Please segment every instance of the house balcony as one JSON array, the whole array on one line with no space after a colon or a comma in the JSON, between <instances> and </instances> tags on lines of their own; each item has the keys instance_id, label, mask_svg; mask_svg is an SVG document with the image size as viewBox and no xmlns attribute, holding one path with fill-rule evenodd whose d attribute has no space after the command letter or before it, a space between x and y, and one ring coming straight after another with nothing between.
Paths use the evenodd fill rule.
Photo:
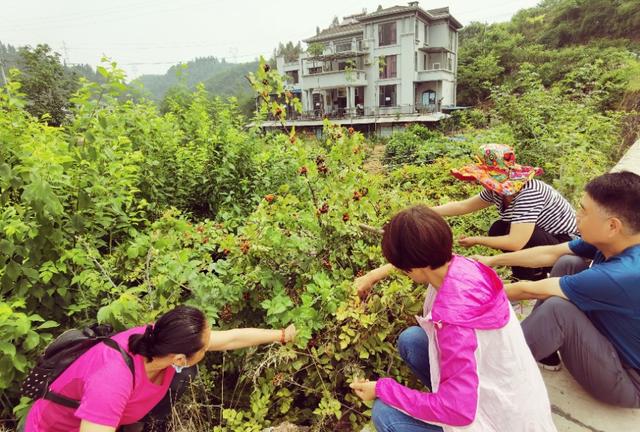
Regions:
<instances>
[{"instance_id":1,"label":"house balcony","mask_svg":"<svg viewBox=\"0 0 640 432\"><path fill-rule=\"evenodd\" d=\"M330 71L303 75L303 83L302 90L319 89L327 89L345 87L352 87L367 86L366 72L362 70L340 70L338 71Z\"/></svg>"},{"instance_id":2,"label":"house balcony","mask_svg":"<svg viewBox=\"0 0 640 432\"><path fill-rule=\"evenodd\" d=\"M447 69L432 69L428 70L417 71L416 74L415 82L438 81L449 80L453 80L455 77L453 72Z\"/></svg>"},{"instance_id":3,"label":"house balcony","mask_svg":"<svg viewBox=\"0 0 640 432\"><path fill-rule=\"evenodd\" d=\"M434 46L430 45L425 42L423 45L418 47L419 50L425 53L431 53L429 54L438 53L456 53L449 48L442 46Z\"/></svg>"},{"instance_id":4,"label":"house balcony","mask_svg":"<svg viewBox=\"0 0 640 432\"><path fill-rule=\"evenodd\" d=\"M351 58L362 55L367 55L369 50L368 44L361 40L354 40L350 42L335 43L330 42L325 46L322 54L311 57L306 57L306 60L326 61L344 58Z\"/></svg>"}]
</instances>

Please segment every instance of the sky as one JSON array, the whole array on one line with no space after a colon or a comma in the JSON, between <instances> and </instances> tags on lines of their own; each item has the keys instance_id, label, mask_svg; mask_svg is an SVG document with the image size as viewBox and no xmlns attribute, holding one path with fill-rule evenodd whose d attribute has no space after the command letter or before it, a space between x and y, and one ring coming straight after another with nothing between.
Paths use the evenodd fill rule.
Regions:
<instances>
[{"instance_id":1,"label":"sky","mask_svg":"<svg viewBox=\"0 0 640 432\"><path fill-rule=\"evenodd\" d=\"M81 63L96 66L104 55L115 61L133 78L142 74L163 74L172 65L199 57L214 56L233 62L249 62L262 55L269 57L279 42L300 41L314 35L316 27L327 28L335 16L342 17L366 10L372 12L379 6L407 5L408 1L388 0L315 0L111 0L107 1L85 0L0 0L0 42L17 46L47 43L69 64ZM508 21L518 10L535 6L539 0L421 0L420 5L424 10L448 6L453 16L463 24L477 21L490 23Z\"/></svg>"}]
</instances>

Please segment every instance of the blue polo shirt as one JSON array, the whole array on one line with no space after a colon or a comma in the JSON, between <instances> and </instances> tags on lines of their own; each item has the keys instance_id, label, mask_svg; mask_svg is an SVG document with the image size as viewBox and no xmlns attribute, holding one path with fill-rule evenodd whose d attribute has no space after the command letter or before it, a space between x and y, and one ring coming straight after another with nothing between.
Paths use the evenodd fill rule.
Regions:
<instances>
[{"instance_id":1,"label":"blue polo shirt","mask_svg":"<svg viewBox=\"0 0 640 432\"><path fill-rule=\"evenodd\" d=\"M569 242L569 247L575 255L594 260L591 267L574 275L560 277L560 286L566 297L588 316L598 330L609 339L616 349L624 363L640 370L640 244L629 247L619 254L607 259L596 247L579 239Z\"/></svg>"}]
</instances>

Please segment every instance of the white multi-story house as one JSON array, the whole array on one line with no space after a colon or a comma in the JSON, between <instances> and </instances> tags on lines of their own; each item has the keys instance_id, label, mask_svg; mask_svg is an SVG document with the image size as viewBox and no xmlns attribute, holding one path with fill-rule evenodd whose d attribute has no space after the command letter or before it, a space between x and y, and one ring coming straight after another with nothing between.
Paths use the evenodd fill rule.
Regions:
<instances>
[{"instance_id":1,"label":"white multi-story house","mask_svg":"<svg viewBox=\"0 0 640 432\"><path fill-rule=\"evenodd\" d=\"M332 26L305 40L309 48L294 62L285 62L284 57L277 57L277 68L287 79L289 89L301 99L304 113L296 119L301 121L330 116L342 123L365 123L373 118L394 117L396 121L428 121L438 119L442 109L456 106L456 90L458 31L463 27L449 12L449 7L425 10L415 1L405 6L396 6L344 17L341 23Z\"/></svg>"}]
</instances>

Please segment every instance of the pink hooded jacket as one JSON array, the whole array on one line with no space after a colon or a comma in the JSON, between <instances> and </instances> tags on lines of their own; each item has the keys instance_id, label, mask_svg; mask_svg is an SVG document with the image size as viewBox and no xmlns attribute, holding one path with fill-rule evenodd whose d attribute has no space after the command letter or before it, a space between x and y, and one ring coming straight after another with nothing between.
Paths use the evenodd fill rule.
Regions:
<instances>
[{"instance_id":1,"label":"pink hooded jacket","mask_svg":"<svg viewBox=\"0 0 640 432\"><path fill-rule=\"evenodd\" d=\"M429 355L432 384L432 393L409 389L390 378L379 379L376 386L376 395L386 404L394 407L419 420L442 426L445 431L520 432L556 432L552 419L549 401L542 377L526 343L519 323L505 294L502 282L491 268L470 259L454 255L445 278L439 290L429 287L425 301L423 317L416 317L429 339Z\"/></svg>"}]
</instances>

